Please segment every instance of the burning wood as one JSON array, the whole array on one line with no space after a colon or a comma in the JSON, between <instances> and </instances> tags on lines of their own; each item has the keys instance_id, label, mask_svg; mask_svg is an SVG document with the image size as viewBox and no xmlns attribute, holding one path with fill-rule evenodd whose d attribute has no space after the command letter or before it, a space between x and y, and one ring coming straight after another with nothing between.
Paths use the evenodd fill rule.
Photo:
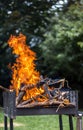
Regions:
<instances>
[{"instance_id":1,"label":"burning wood","mask_svg":"<svg viewBox=\"0 0 83 130\"><path fill-rule=\"evenodd\" d=\"M21 108L19 107L23 108L27 107L28 108L35 107L39 107L44 106L42 107L52 106L56 106L57 108L57 112L59 108L64 107L71 106L69 107L74 106L75 106L75 104L70 102L69 100L68 93L69 95L68 91L61 91L61 89L65 86L61 85L65 83L62 83L66 81L63 79L59 80L56 81L58 82L55 82L52 80L49 82L49 85L46 84L48 84L46 81L46 83L44 82L42 86L40 86L38 85L37 89L41 89L40 88L44 90L42 93L38 94L35 96L30 97L28 100L23 100L23 96L25 95L22 94L20 99L20 94L23 92L21 91L20 90L18 95L16 101L17 108ZM32 87L32 88L25 86L21 89L27 88L25 89L29 89L28 90L29 93L29 90L35 88L35 86ZM50 82L51 83L54 82L54 88L53 86L50 86ZM55 86L57 84L59 83L59 87L57 89ZM19 99L20 102L19 103L17 99ZM27 91L23 91L25 94L26 92ZM68 85L67 87L69 88ZM40 84L39 82L38 84Z\"/></svg>"},{"instance_id":2,"label":"burning wood","mask_svg":"<svg viewBox=\"0 0 83 130\"><path fill-rule=\"evenodd\" d=\"M8 41L9 46L13 49L13 53L17 55L16 61L12 67L11 65L12 73L12 78L11 83L10 90L15 90L16 92L16 105L18 108L21 107L26 107L31 108L29 107L34 107L45 106L43 107L52 106L58 106L57 109L57 111L60 107L71 106L75 106L75 104L71 103L68 97L68 92L66 91L63 92L62 89L63 88L65 87L65 83L67 84L67 88L69 88L68 83L65 79L56 79L54 80L50 78L42 78L44 77L39 75L41 74L36 70L36 66L34 61L36 60L36 53L31 50L30 49L26 44L26 38L24 35L20 34L19 36L11 36L9 40ZM1 87L0 88L1 88L7 91L10 91Z\"/></svg>"},{"instance_id":3,"label":"burning wood","mask_svg":"<svg viewBox=\"0 0 83 130\"><path fill-rule=\"evenodd\" d=\"M69 91L64 91L60 90L64 87L64 88L66 87L62 85L65 84L66 80L62 79L56 81L56 82L51 79L50 80L48 85L48 80L45 80L45 78L43 83L43 79L42 81L37 83L37 85L33 85L29 86L27 85L23 85L21 86L17 97L16 98L16 104L17 108L23 108L27 107L25 108L38 107L46 107L50 106L55 107L53 106L57 107L57 111L56 109L57 112L60 108L65 107L69 107L74 106L75 108L75 103L70 102L69 97ZM26 94L27 90L30 96L30 92L28 91L33 91L35 88L39 90L38 91L41 93L37 93L35 96L31 96L26 100L23 99L23 98ZM12 90L7 89L2 86L0 86L0 88L4 90L5 91L14 91ZM59 84L57 89L57 87L54 87L58 84ZM43 89L42 94L40 90ZM68 85L67 88L69 88L70 89ZM49 85L52 84L51 86ZM52 86L53 84L54 86Z\"/></svg>"}]
</instances>

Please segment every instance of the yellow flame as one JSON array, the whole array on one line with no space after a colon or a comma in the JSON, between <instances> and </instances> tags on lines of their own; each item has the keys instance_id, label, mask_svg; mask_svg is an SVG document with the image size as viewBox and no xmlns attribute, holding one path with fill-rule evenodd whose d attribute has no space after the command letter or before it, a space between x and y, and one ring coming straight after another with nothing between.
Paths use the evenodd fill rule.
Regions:
<instances>
[{"instance_id":1,"label":"yellow flame","mask_svg":"<svg viewBox=\"0 0 83 130\"><path fill-rule=\"evenodd\" d=\"M15 88L17 95L21 86L21 84L27 84L25 85L29 84L27 85L36 84L40 79L40 73L36 70L36 66L34 61L36 60L36 56L35 52L34 52L29 48L30 47L26 45L26 36L22 35L24 34L19 34L19 36L11 36L8 41L9 46L13 49L13 53L19 56L16 59L16 61L12 67L11 66L12 72L12 79L11 81L12 87L14 90ZM38 91L37 88L33 91L36 93Z\"/></svg>"}]
</instances>

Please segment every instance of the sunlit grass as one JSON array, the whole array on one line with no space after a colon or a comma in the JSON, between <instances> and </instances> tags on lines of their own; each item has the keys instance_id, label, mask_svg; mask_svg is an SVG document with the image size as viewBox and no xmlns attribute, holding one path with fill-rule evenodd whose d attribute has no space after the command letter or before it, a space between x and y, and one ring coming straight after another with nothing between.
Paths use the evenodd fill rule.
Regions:
<instances>
[{"instance_id":1,"label":"sunlit grass","mask_svg":"<svg viewBox=\"0 0 83 130\"><path fill-rule=\"evenodd\" d=\"M15 130L22 130L20 129L27 130L57 130L61 129L59 127L59 122L58 115L43 115L45 116L41 115L43 116L20 116L15 118L17 119L14 119L14 126ZM64 130L70 130L69 127L69 121L68 116L63 115L62 119L63 117L63 124ZM3 125L3 121L4 119L2 110L0 110L0 130L4 130ZM77 118L73 117L74 130L76 130L76 119Z\"/></svg>"}]
</instances>

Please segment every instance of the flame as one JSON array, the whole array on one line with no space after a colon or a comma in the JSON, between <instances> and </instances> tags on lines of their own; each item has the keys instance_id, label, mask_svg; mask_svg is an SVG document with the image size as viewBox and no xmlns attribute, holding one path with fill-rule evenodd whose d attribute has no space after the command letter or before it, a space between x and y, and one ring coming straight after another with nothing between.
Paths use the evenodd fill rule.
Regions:
<instances>
[{"instance_id":1,"label":"flame","mask_svg":"<svg viewBox=\"0 0 83 130\"><path fill-rule=\"evenodd\" d=\"M29 48L30 47L26 45L26 36L22 35L24 34L19 34L19 36L11 36L8 41L9 46L13 49L13 54L15 54L19 57L16 58L16 61L12 67L11 65L12 73L12 79L11 81L12 87L15 91L16 89L16 94L18 95L20 88L22 84L29 85L36 84L40 79L40 73L36 70L36 66L34 61L36 60L36 56L35 52L34 52ZM34 96L35 94L39 94L39 90L35 87L34 89L29 90L28 89L24 98L24 100L27 98Z\"/></svg>"},{"instance_id":2,"label":"flame","mask_svg":"<svg viewBox=\"0 0 83 130\"><path fill-rule=\"evenodd\" d=\"M39 102L40 100L40 98L38 98L38 94L40 96L43 92L44 94L44 89L42 88L43 89L39 88L39 90L35 85L35 87L29 90L30 89L27 90L25 96L24 95L23 100L27 100L26 99L28 100L30 97L30 99L34 99L36 97L38 100ZM41 100L42 102L45 98L44 96Z\"/></svg>"}]
</instances>

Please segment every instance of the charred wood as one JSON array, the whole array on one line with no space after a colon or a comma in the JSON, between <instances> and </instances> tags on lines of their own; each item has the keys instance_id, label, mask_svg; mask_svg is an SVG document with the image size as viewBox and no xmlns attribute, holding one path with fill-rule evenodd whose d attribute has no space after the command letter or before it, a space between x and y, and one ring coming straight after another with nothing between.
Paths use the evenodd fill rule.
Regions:
<instances>
[{"instance_id":1,"label":"charred wood","mask_svg":"<svg viewBox=\"0 0 83 130\"><path fill-rule=\"evenodd\" d=\"M46 107L53 105L59 106L57 107L57 111L58 111L60 107L64 107L71 106L69 107L74 106L75 108L75 104L71 103L67 103L63 101L58 101L55 99L51 99L53 100L46 100L42 102L38 102L36 101L23 105L21 104L17 105L17 108L26 108L39 107L43 107L41 106Z\"/></svg>"},{"instance_id":2,"label":"charred wood","mask_svg":"<svg viewBox=\"0 0 83 130\"><path fill-rule=\"evenodd\" d=\"M22 101L24 94L25 96L26 91L20 91L17 97L16 98L16 105L17 105Z\"/></svg>"},{"instance_id":3,"label":"charred wood","mask_svg":"<svg viewBox=\"0 0 83 130\"><path fill-rule=\"evenodd\" d=\"M0 85L0 89L2 89L4 91L9 92L13 90L11 90L6 88Z\"/></svg>"}]
</instances>

